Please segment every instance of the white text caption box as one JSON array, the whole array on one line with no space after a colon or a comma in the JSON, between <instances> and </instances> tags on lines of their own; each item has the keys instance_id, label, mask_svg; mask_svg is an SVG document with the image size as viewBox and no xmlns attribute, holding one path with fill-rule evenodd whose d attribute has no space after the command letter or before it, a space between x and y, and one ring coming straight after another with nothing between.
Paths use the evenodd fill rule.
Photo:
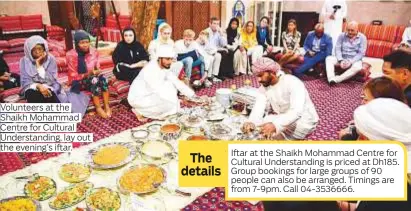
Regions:
<instances>
[{"instance_id":1,"label":"white text caption box","mask_svg":"<svg viewBox=\"0 0 411 211\"><path fill-rule=\"evenodd\" d=\"M337 199L386 200L402 200L405 196L406 171L404 158L406 154L403 147L395 142L359 143L352 144L348 143L301 143L257 144L229 144L227 199L277 199L282 200L286 199L305 200ZM319 156L327 151L330 156ZM252 156L251 151L256 152L256 156ZM264 152L265 156L261 156L261 152ZM270 157L269 152L273 153Z\"/></svg>"}]
</instances>

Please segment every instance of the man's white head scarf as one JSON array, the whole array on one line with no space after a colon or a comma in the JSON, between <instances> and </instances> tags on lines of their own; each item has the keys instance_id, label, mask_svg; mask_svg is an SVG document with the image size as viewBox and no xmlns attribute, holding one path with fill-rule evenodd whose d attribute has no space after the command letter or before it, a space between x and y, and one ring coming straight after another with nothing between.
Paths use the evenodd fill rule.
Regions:
<instances>
[{"instance_id":1,"label":"man's white head scarf","mask_svg":"<svg viewBox=\"0 0 411 211\"><path fill-rule=\"evenodd\" d=\"M406 146L408 153L408 172L411 173L411 109L406 104L394 99L382 98L377 98L364 105L357 108L354 112L354 120L357 130L363 135L372 140L387 140L400 141Z\"/></svg>"},{"instance_id":2,"label":"man's white head scarf","mask_svg":"<svg viewBox=\"0 0 411 211\"><path fill-rule=\"evenodd\" d=\"M382 98L372 100L368 103L357 108L354 112L354 119L357 129L370 140L394 140L404 142L409 142L411 145L411 110L406 104L394 99Z\"/></svg>"}]
</instances>

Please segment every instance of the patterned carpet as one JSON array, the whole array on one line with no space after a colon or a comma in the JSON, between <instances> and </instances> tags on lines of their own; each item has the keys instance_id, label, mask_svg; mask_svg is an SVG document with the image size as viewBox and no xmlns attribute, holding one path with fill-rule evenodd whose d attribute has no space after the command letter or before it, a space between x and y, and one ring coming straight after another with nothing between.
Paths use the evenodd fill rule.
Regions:
<instances>
[{"instance_id":1,"label":"patterned carpet","mask_svg":"<svg viewBox=\"0 0 411 211\"><path fill-rule=\"evenodd\" d=\"M323 79L317 79L305 77L304 81L320 117L320 122L316 130L307 138L313 140L332 140L337 138L338 131L352 119L352 114L354 110L361 102L360 96L362 84L357 82L350 82L337 85L331 88ZM113 116L110 120L106 120L99 117L92 113L89 113L78 126L78 132L94 134L94 142L101 139L128 129L144 124L138 121L133 113L121 105L113 108ZM183 209L187 211L198 210L248 210L252 211L263 210L262 202L254 206L246 202L224 202L224 188L214 188L213 190L196 199L196 200ZM43 160L57 155L59 153L0 153L0 175L20 169ZM197 95L204 95L213 96L218 88L229 87L234 84L238 87L241 87L246 79L252 80L253 86L257 86L257 81L252 76L241 76L217 84L209 88L198 91Z\"/></svg>"}]
</instances>

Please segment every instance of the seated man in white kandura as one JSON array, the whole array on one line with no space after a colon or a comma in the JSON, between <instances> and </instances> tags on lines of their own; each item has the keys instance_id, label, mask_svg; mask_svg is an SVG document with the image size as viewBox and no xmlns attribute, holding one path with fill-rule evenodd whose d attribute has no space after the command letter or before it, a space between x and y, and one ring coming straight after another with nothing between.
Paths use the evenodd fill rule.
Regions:
<instances>
[{"instance_id":1,"label":"seated man in white kandura","mask_svg":"<svg viewBox=\"0 0 411 211\"><path fill-rule=\"evenodd\" d=\"M280 65L271 59L262 57L253 64L253 72L259 82L262 86L260 88L261 93L256 94L256 100L249 118L249 122L244 123L242 130L247 133L255 130L256 125L261 128L260 133L268 140L301 140L306 138L317 126L319 118L313 103L303 82L293 75L286 74L280 70ZM264 117L267 102L277 115L267 115Z\"/></svg>"},{"instance_id":2,"label":"seated man in white kandura","mask_svg":"<svg viewBox=\"0 0 411 211\"><path fill-rule=\"evenodd\" d=\"M144 121L145 118L158 119L163 119L170 115L176 114L180 108L180 102L178 98L178 91L182 93L185 96L191 98L196 97L194 91L177 78L177 77L170 69L171 64L176 55L172 47L165 46L161 46L158 52L158 60L153 60L143 68L131 85L128 100L132 110L140 121Z\"/></svg>"}]
</instances>

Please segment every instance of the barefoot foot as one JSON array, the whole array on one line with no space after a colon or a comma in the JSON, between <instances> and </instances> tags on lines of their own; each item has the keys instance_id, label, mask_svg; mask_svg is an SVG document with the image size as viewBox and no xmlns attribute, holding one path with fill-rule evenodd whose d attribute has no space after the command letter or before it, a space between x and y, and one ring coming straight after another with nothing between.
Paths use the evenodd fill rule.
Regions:
<instances>
[{"instance_id":1,"label":"barefoot foot","mask_svg":"<svg viewBox=\"0 0 411 211\"><path fill-rule=\"evenodd\" d=\"M108 118L107 113L100 107L96 109L96 113L103 118Z\"/></svg>"},{"instance_id":2,"label":"barefoot foot","mask_svg":"<svg viewBox=\"0 0 411 211\"><path fill-rule=\"evenodd\" d=\"M111 117L112 116L112 112L110 107L106 106L108 107L105 107L105 111L108 117Z\"/></svg>"}]
</instances>

